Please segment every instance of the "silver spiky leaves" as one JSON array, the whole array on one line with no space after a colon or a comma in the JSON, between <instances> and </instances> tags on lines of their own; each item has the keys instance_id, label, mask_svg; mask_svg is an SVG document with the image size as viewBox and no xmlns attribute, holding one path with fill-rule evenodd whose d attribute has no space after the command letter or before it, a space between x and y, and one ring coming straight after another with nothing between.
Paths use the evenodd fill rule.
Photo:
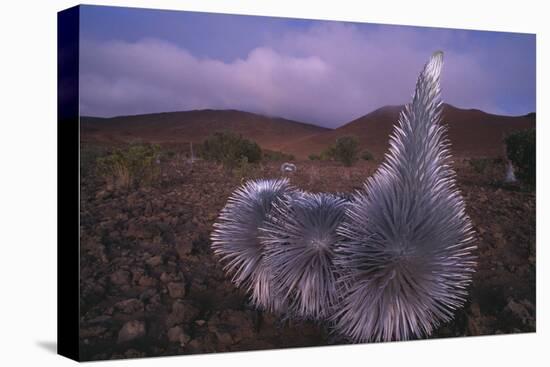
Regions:
<instances>
[{"instance_id":1,"label":"silver spiky leaves","mask_svg":"<svg viewBox=\"0 0 550 367\"><path fill-rule=\"evenodd\" d=\"M440 124L441 109L439 80L442 63L442 52L433 55L420 75L412 101L401 114L390 141L390 150L380 168L365 184L364 192L358 193L350 205L347 221L337 230L345 239L337 250L337 262L344 272L338 283L344 291L339 309L334 315L335 329L355 342L401 340L430 334L435 326L451 319L455 309L465 302L466 286L470 283L475 264L472 226L466 214L464 202L455 184L455 174L449 165L450 157L444 129Z\"/></svg>"},{"instance_id":2,"label":"silver spiky leaves","mask_svg":"<svg viewBox=\"0 0 550 367\"><path fill-rule=\"evenodd\" d=\"M261 230L260 236L265 247L266 261L273 275L273 287L276 294L288 304L287 317L319 320L326 318L337 299L336 285L337 271L334 261L334 248L341 239L336 230L344 219L347 201L335 195L322 193L316 194L302 193L291 200L280 200L276 202L272 211Z\"/></svg>"},{"instance_id":3,"label":"silver spiky leaves","mask_svg":"<svg viewBox=\"0 0 550 367\"><path fill-rule=\"evenodd\" d=\"M234 192L221 212L211 237L213 251L225 265L225 270L232 275L232 280L236 285L244 288L251 294L252 302L256 307L275 312L280 311L283 306L280 298L274 297L271 287L271 273L265 266L263 246L259 239L259 227L263 225L272 208L274 201L281 199L290 198L294 192L287 179L276 179L274 180L257 180L249 181Z\"/></svg>"},{"instance_id":4,"label":"silver spiky leaves","mask_svg":"<svg viewBox=\"0 0 550 367\"><path fill-rule=\"evenodd\" d=\"M436 326L451 319L455 310L465 302L467 286L471 281L475 263L472 225L465 211L465 204L455 184L455 174L450 165L449 144L445 137L445 130L441 123L440 79L442 52L433 55L419 76L412 102L406 106L390 139L390 150L380 168L366 183L364 189L347 200L328 194L309 194L293 190L286 180L264 180L250 181L234 193L220 215L212 236L214 252L220 256L235 283L250 291L255 306L272 311L287 311L287 316L293 317L331 320L335 330L353 342L400 340L429 335Z\"/></svg>"}]
</instances>

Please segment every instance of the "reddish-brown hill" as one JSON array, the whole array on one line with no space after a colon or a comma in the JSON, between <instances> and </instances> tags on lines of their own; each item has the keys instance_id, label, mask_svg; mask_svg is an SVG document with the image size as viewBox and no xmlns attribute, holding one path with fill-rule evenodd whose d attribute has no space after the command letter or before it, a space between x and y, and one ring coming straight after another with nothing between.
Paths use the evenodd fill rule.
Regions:
<instances>
[{"instance_id":1,"label":"reddish-brown hill","mask_svg":"<svg viewBox=\"0 0 550 367\"><path fill-rule=\"evenodd\" d=\"M535 114L533 113L523 116L500 116L473 109L460 109L445 103L443 110L443 121L448 127L448 132L453 154L457 156L496 156L503 153L503 138L509 132L526 128L535 127ZM385 106L346 124L334 130L325 131L314 136L305 137L285 145L282 149L299 157L306 157L312 153L318 154L339 137L348 135L357 137L360 143L361 149L367 149L380 158L388 149L389 136L398 118L403 106Z\"/></svg>"},{"instance_id":2,"label":"reddish-brown hill","mask_svg":"<svg viewBox=\"0 0 550 367\"><path fill-rule=\"evenodd\" d=\"M295 121L278 118L274 118L236 110L202 110L104 118L81 117L81 140L85 142L95 141L112 143L142 140L159 143L175 143L200 142L215 131L231 131L258 142L263 148L291 153L300 158L306 158L311 154L319 154L339 137L353 135L359 140L361 149L369 150L379 159L387 151L389 136L403 106L385 106L333 130ZM445 104L443 111L443 122L447 125L454 155L463 157L482 156L496 156L503 153L503 136L512 131L534 127L536 118L534 113L523 116L500 116L473 109L461 109Z\"/></svg>"},{"instance_id":3,"label":"reddish-brown hill","mask_svg":"<svg viewBox=\"0 0 550 367\"><path fill-rule=\"evenodd\" d=\"M81 140L85 142L100 142L117 143L141 140L157 143L172 143L201 142L215 131L231 131L258 142L263 148L274 150L281 150L282 146L296 140L309 137L328 130L322 127L280 118L274 118L247 112L232 110L196 110L194 111L174 112L106 118L81 117Z\"/></svg>"}]
</instances>

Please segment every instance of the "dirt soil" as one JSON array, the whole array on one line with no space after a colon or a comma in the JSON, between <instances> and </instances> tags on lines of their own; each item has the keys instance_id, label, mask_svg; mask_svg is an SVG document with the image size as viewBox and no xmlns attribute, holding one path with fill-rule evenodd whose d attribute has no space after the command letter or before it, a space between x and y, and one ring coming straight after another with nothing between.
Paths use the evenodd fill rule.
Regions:
<instances>
[{"instance_id":1,"label":"dirt soil","mask_svg":"<svg viewBox=\"0 0 550 367\"><path fill-rule=\"evenodd\" d=\"M81 290L80 351L82 360L92 360L297 347L337 344L346 342L330 334L325 325L308 322L283 323L273 315L257 311L250 306L246 294L233 286L210 249L209 237L214 221L231 193L243 182L242 171L228 171L214 163L199 161L192 164L173 160L162 164L162 179L153 186L130 190L112 189L100 178L92 174L84 175L81 181ZM465 160L456 164L459 186L463 193L478 237L478 266L465 307L457 311L453 321L440 326L430 338L535 332L535 193L496 183L501 177L478 174ZM296 172L289 178L296 187L312 191L350 192L361 187L363 181L375 171L377 163L362 161L349 169L333 162L298 161ZM252 168L243 174L247 178L272 178L281 176L279 169L281 163L273 162Z\"/></svg>"}]
</instances>

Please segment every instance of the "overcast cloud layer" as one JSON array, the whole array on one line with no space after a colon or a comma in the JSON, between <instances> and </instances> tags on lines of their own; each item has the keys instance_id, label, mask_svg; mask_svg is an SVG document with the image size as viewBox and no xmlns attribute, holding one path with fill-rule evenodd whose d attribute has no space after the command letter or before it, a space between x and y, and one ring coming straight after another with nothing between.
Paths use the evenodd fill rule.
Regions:
<instances>
[{"instance_id":1,"label":"overcast cloud layer","mask_svg":"<svg viewBox=\"0 0 550 367\"><path fill-rule=\"evenodd\" d=\"M535 110L534 36L506 34L488 43L474 42L470 35L478 32L443 30L422 31L417 28L383 26L372 28L367 32L358 25L332 22L314 22L309 28L281 30L242 55L230 60L195 55L180 44L149 36L135 40L86 38L81 41L81 115L109 116L198 109L236 109L276 116L332 127L336 127L385 105L407 103L413 91L417 74L433 51L440 49L445 52L445 65L442 78L443 97L446 102L465 108L478 108L488 112L503 114L524 114Z\"/></svg>"}]
</instances>

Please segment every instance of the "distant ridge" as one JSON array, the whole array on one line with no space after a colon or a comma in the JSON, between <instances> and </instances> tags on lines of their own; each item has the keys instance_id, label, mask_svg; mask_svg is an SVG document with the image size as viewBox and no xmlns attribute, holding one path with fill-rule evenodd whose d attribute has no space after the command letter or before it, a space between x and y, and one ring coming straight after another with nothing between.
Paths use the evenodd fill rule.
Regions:
<instances>
[{"instance_id":1,"label":"distant ridge","mask_svg":"<svg viewBox=\"0 0 550 367\"><path fill-rule=\"evenodd\" d=\"M274 150L280 150L282 146L294 140L311 136L329 130L318 126L296 121L235 110L195 110L191 111L158 113L129 116L120 116L111 118L81 117L81 141L110 142L128 142L139 139L157 143L174 143L201 142L208 136L217 131L230 131L256 141L264 148Z\"/></svg>"},{"instance_id":2,"label":"distant ridge","mask_svg":"<svg viewBox=\"0 0 550 367\"><path fill-rule=\"evenodd\" d=\"M522 116L503 116L486 113L480 110L472 109L461 109L448 104L443 104L442 122L447 125L452 153L456 156L498 156L504 152L503 141L504 136L513 131L528 128L535 127L536 119L535 112ZM312 153L318 154L339 137L349 135L357 137L360 143L360 147L373 153L380 159L389 147L389 137L398 118L400 113L404 106L385 106L375 110L338 128L295 141L283 147L287 151L299 157L305 157Z\"/></svg>"},{"instance_id":3,"label":"distant ridge","mask_svg":"<svg viewBox=\"0 0 550 367\"><path fill-rule=\"evenodd\" d=\"M358 138L361 149L369 150L379 158L387 151L389 137L403 107L403 105L382 107L335 129L329 129L306 123L275 117L270 117L253 113L235 110L201 110L159 113L129 116L120 116L111 118L81 117L81 141L88 142L119 143L141 140L159 143L177 143L200 142L215 131L231 131L258 142L263 148L291 153L300 158L306 158L311 154L318 154L341 136L351 135ZM534 127L536 123L536 113L530 113L523 116L502 116L488 113L475 109L461 109L445 103L443 109L443 122L447 125L452 152L456 156L498 156L504 152L503 141L504 136L512 131Z\"/></svg>"}]
</instances>

